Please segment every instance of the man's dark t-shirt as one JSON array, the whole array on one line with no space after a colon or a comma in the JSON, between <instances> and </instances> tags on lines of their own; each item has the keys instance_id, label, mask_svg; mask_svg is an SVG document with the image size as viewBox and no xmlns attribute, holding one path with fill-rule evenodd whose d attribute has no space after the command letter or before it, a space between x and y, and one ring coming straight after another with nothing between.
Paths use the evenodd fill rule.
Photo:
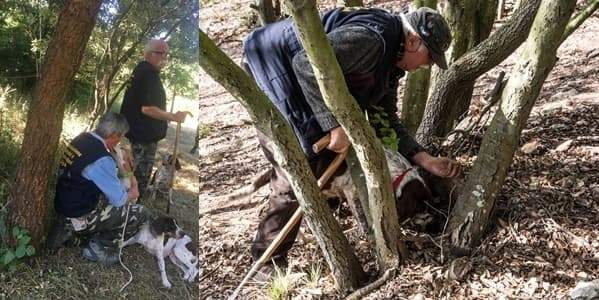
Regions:
<instances>
[{"instance_id":1,"label":"man's dark t-shirt","mask_svg":"<svg viewBox=\"0 0 599 300\"><path fill-rule=\"evenodd\" d=\"M166 111L166 95L159 74L158 70L146 61L141 61L135 68L132 75L131 81L125 93L120 113L124 115L129 123L130 129L126 136L130 141L140 143L150 143L157 142L166 136L167 126L167 121L159 120L149 117L141 112L141 106L155 106Z\"/></svg>"}]
</instances>

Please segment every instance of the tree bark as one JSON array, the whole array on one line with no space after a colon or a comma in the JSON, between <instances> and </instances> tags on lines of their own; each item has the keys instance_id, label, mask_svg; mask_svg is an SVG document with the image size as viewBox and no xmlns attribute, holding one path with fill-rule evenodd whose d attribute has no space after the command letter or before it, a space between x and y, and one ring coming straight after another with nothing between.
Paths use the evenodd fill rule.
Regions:
<instances>
[{"instance_id":1,"label":"tree bark","mask_svg":"<svg viewBox=\"0 0 599 300\"><path fill-rule=\"evenodd\" d=\"M599 8L599 0L590 0L585 8L568 22L561 39L561 43L570 35L590 16Z\"/></svg>"},{"instance_id":2,"label":"tree bark","mask_svg":"<svg viewBox=\"0 0 599 300\"><path fill-rule=\"evenodd\" d=\"M286 2L291 13L297 25L297 31L314 71L321 92L326 105L346 132L360 161L361 166L364 172L368 189L369 209L373 221L372 226L376 243L376 249L378 264L381 272L398 266L400 259L398 249L400 241L398 239L399 227L397 214L389 172L382 146L378 140L373 129L362 114L356 101L350 93L345 84L345 80L322 26L314 0L291 0Z\"/></svg>"},{"instance_id":3,"label":"tree bark","mask_svg":"<svg viewBox=\"0 0 599 300\"><path fill-rule=\"evenodd\" d=\"M268 137L272 143L275 159L284 170L305 215L308 224L314 233L339 288L344 291L355 289L364 277L364 273L351 247L317 187L316 181L313 175L297 140L290 127L279 112L251 78L244 72L213 43L201 29L200 32L200 66L213 78L227 89L247 110L257 129Z\"/></svg>"},{"instance_id":4,"label":"tree bark","mask_svg":"<svg viewBox=\"0 0 599 300\"><path fill-rule=\"evenodd\" d=\"M519 60L516 64L503 92L500 106L483 138L481 148L449 220L452 244L456 249L469 251L473 247L479 243L488 224L488 220L495 203L496 195L499 193L514 155L523 128L545 80L556 61L556 51L560 43L564 28L575 7L576 0L557 1L553 0L543 0L534 21L529 37L519 51Z\"/></svg>"},{"instance_id":5,"label":"tree bark","mask_svg":"<svg viewBox=\"0 0 599 300\"><path fill-rule=\"evenodd\" d=\"M440 121L451 112L452 105L457 102L461 94L456 92L465 88L475 79L498 64L510 55L526 38L541 0L527 0L522 5L513 15L511 19L503 26L497 30L488 38L453 63L448 70L444 71L436 82L426 106L423 120L417 132L417 139L422 145L430 147L436 137L442 137L446 129L445 124Z\"/></svg>"},{"instance_id":6,"label":"tree bark","mask_svg":"<svg viewBox=\"0 0 599 300\"><path fill-rule=\"evenodd\" d=\"M492 28L495 17L497 4L497 0L486 1L462 0L460 1L449 1L445 7L443 14L449 25L453 36L452 42L447 52L448 64L451 65L471 49L487 38ZM462 115L468 110L476 78L463 83L460 89L454 91L455 101L447 113L441 115L439 126L436 131L439 135L443 135L451 130L455 121L459 120ZM437 77L433 84L433 91L440 82L441 84L443 72L437 72L442 77Z\"/></svg>"},{"instance_id":7,"label":"tree bark","mask_svg":"<svg viewBox=\"0 0 599 300\"><path fill-rule=\"evenodd\" d=\"M497 7L497 19L500 20L503 18L505 11L505 0L499 0Z\"/></svg>"},{"instance_id":8,"label":"tree bark","mask_svg":"<svg viewBox=\"0 0 599 300\"><path fill-rule=\"evenodd\" d=\"M360 7L364 6L363 1L361 0L337 0L337 2L336 2L338 7Z\"/></svg>"},{"instance_id":9,"label":"tree bark","mask_svg":"<svg viewBox=\"0 0 599 300\"><path fill-rule=\"evenodd\" d=\"M403 94L401 116L404 125L411 134L415 133L422 119L422 118L428 97L430 83L431 69L424 69L410 72L406 78L406 82ZM437 4L437 0L414 0L412 4L416 7L428 7L435 8Z\"/></svg>"},{"instance_id":10,"label":"tree bark","mask_svg":"<svg viewBox=\"0 0 599 300\"><path fill-rule=\"evenodd\" d=\"M272 23L276 20L275 11L272 0L256 0L254 5L251 5L252 8L256 10L261 25L263 26L267 24Z\"/></svg>"},{"instance_id":11,"label":"tree bark","mask_svg":"<svg viewBox=\"0 0 599 300\"><path fill-rule=\"evenodd\" d=\"M462 20L462 28L455 31L465 30L469 33L465 36L465 42L466 48L461 54L455 53L455 58L451 58L452 62L456 60L469 50L473 48L488 37L492 29L496 16L497 0L491 1L476 1L470 2L472 7L465 7L466 10L471 9L472 13L467 20ZM455 121L459 121L468 110L470 105L475 82L475 78L464 85L464 88L460 90L461 95L457 98L458 100L452 111L449 122L446 123L444 133L446 133L451 130Z\"/></svg>"},{"instance_id":12,"label":"tree bark","mask_svg":"<svg viewBox=\"0 0 599 300\"><path fill-rule=\"evenodd\" d=\"M76 73L79 68L87 42L95 23L95 18L102 0L76 1L68 1L60 15L54 36L48 46L40 79L35 90L28 116L21 152L21 159L16 170L15 183L10 191L9 218L9 225L25 228L31 233L33 247L39 246L45 236L46 230L47 204L52 201L47 199L49 182L51 178L55 164L64 111L64 101Z\"/></svg>"}]
</instances>

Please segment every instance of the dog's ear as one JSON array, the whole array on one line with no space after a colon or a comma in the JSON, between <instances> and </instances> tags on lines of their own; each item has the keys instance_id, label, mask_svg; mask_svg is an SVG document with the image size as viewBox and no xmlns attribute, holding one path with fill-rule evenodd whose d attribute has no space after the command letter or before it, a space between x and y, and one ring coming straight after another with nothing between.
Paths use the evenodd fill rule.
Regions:
<instances>
[{"instance_id":1,"label":"dog's ear","mask_svg":"<svg viewBox=\"0 0 599 300\"><path fill-rule=\"evenodd\" d=\"M178 158L176 158L175 163L175 168L178 172L181 168L181 165Z\"/></svg>"},{"instance_id":2,"label":"dog's ear","mask_svg":"<svg viewBox=\"0 0 599 300\"><path fill-rule=\"evenodd\" d=\"M174 218L167 216L160 216L152 222L150 226L152 233L156 235L160 235L171 231L176 230L176 225L174 219Z\"/></svg>"},{"instance_id":3,"label":"dog's ear","mask_svg":"<svg viewBox=\"0 0 599 300\"><path fill-rule=\"evenodd\" d=\"M150 224L150 230L153 235L158 236L164 233L164 230L166 222L167 222L165 217L161 216L152 221Z\"/></svg>"}]
</instances>

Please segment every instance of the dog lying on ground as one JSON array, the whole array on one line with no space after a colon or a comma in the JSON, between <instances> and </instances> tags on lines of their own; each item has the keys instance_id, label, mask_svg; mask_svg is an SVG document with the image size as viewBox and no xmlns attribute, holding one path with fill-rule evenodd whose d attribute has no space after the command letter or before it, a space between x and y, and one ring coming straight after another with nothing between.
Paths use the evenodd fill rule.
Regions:
<instances>
[{"instance_id":1,"label":"dog lying on ground","mask_svg":"<svg viewBox=\"0 0 599 300\"><path fill-rule=\"evenodd\" d=\"M171 217L162 216L147 224L143 225L139 232L134 236L122 244L120 248L137 243L142 244L146 251L150 253L156 257L163 286L167 288L171 287L166 272L164 259L168 256L172 262L176 265L183 271L182 278L188 282L193 282L199 273L199 263L196 246L192 241L190 236L184 233L177 223L175 219Z\"/></svg>"},{"instance_id":2,"label":"dog lying on ground","mask_svg":"<svg viewBox=\"0 0 599 300\"><path fill-rule=\"evenodd\" d=\"M150 182L148 186L148 189L150 193L150 199L154 200L157 194L164 196L168 195L171 189L170 182L174 175L172 168L172 162L173 156L170 154L166 154L162 156L161 163L150 179ZM181 167L178 157L175 160L175 172L181 169ZM172 205L172 197L169 197Z\"/></svg>"},{"instance_id":3,"label":"dog lying on ground","mask_svg":"<svg viewBox=\"0 0 599 300\"><path fill-rule=\"evenodd\" d=\"M425 206L424 202L432 199L432 195L430 190L424 180L406 158L397 152L385 148L385 154L393 185L399 222L411 217L424 210ZM332 178L322 191L327 198L336 198L347 200L350 208L358 221L363 232L367 232L367 224L366 217L359 198L357 189L352 180L349 169L347 167L344 173ZM226 197L230 200L235 200L247 197L269 182L274 170L272 168L260 174L260 175L248 186Z\"/></svg>"}]
</instances>

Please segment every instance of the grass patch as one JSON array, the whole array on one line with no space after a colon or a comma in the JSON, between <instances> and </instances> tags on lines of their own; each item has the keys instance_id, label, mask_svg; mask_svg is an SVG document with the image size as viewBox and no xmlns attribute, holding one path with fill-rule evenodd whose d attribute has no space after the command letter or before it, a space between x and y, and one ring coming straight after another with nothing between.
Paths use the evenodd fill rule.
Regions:
<instances>
[{"instance_id":1,"label":"grass patch","mask_svg":"<svg viewBox=\"0 0 599 300\"><path fill-rule=\"evenodd\" d=\"M322 265L319 263L314 263L316 264L311 264L309 272L307 277L305 280L305 285L310 288L316 288L318 285L319 281L322 276Z\"/></svg>"},{"instance_id":2,"label":"grass patch","mask_svg":"<svg viewBox=\"0 0 599 300\"><path fill-rule=\"evenodd\" d=\"M285 271L283 271L275 266L275 271L273 275L273 278L268 287L267 292L267 298L274 300L279 300L288 299L291 295L292 291L305 275L305 273L292 273L292 267L288 267Z\"/></svg>"}]
</instances>

